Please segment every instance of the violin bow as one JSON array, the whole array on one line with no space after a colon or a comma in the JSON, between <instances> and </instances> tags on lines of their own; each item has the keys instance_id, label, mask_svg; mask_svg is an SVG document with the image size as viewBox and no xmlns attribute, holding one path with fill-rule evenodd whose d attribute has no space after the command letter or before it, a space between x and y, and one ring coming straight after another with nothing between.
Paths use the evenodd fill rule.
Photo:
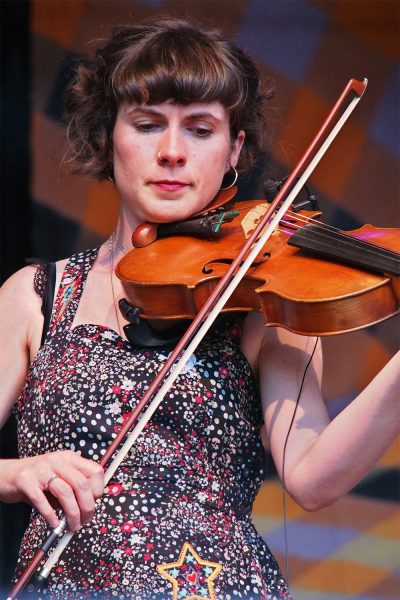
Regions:
<instances>
[{"instance_id":1,"label":"violin bow","mask_svg":"<svg viewBox=\"0 0 400 600\"><path fill-rule=\"evenodd\" d=\"M124 425L109 446L99 463L104 468L110 462L105 471L105 484L106 486L182 371L193 353L271 235L303 186L320 161L361 98L367 86L368 80L359 81L352 78L343 90L320 129L256 227L229 268L197 315L156 376ZM37 576L37 582L42 585L75 533L65 529L67 524L65 515L34 555L31 561L10 591L7 600L14 600L25 587L48 552L58 539L58 543ZM27 591L35 592L35 586L29 586ZM118 450L116 456L112 459L113 454Z\"/></svg>"}]
</instances>

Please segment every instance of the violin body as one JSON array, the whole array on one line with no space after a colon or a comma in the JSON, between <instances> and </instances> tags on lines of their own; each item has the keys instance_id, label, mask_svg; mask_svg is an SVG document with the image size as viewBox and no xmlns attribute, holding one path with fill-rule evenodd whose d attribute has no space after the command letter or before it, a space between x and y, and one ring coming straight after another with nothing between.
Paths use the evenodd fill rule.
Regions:
<instances>
[{"instance_id":1,"label":"violin body","mask_svg":"<svg viewBox=\"0 0 400 600\"><path fill-rule=\"evenodd\" d=\"M317 212L302 211L296 215L292 212L274 232L224 307L224 311L262 311L266 326L280 326L303 335L329 335L351 331L379 322L399 312L400 298L400 280L398 276L387 275L328 259L289 245L288 241L304 220L320 216ZM232 209L239 207L240 213L233 221L224 225L218 237L191 236L181 235L157 240L148 246L130 251L117 265L116 274L126 286L127 298L132 305L139 308L142 317L148 319L193 319L226 271L244 243L244 233L242 227L243 213L264 201L249 201L235 204ZM373 240L373 245L400 253L400 230L376 228L366 224L360 229L345 233L356 240Z\"/></svg>"}]
</instances>

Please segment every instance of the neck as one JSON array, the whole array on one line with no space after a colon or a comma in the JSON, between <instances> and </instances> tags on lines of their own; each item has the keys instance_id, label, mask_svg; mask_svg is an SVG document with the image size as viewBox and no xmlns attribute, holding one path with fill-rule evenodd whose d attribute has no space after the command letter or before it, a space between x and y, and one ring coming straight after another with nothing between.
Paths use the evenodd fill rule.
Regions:
<instances>
[{"instance_id":1,"label":"neck","mask_svg":"<svg viewBox=\"0 0 400 600\"><path fill-rule=\"evenodd\" d=\"M122 206L120 212L118 220L114 230L114 242L115 254L126 253L132 249L132 243L131 239L132 233L141 222L125 208L127 207Z\"/></svg>"}]
</instances>

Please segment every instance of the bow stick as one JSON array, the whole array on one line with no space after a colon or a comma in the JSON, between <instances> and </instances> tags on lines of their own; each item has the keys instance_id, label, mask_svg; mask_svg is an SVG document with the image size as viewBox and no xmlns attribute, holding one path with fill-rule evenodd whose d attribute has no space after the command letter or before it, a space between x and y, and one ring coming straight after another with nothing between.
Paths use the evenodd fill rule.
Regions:
<instances>
[{"instance_id":1,"label":"bow stick","mask_svg":"<svg viewBox=\"0 0 400 600\"><path fill-rule=\"evenodd\" d=\"M104 468L126 437L123 444L105 472L106 486L185 366L191 356L242 279L299 192L360 100L367 86L368 80L359 81L351 79L342 92L319 131L283 186L231 265L168 358L125 424L118 433L99 462ZM74 535L71 531L64 531L66 527L66 517L64 516L35 554L30 563L9 593L8 600L14 600L18 594L27 584L42 560L58 538L62 536L57 545L41 569L38 579L41 583L46 580L51 570ZM336 123L337 115L347 100L350 94L354 95ZM142 412L148 403L147 409Z\"/></svg>"}]
</instances>

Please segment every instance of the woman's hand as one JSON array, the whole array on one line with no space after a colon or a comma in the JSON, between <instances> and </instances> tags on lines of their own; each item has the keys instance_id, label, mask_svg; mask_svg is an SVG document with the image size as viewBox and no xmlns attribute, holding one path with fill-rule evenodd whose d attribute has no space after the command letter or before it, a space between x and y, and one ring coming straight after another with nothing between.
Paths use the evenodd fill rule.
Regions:
<instances>
[{"instance_id":1,"label":"woman's hand","mask_svg":"<svg viewBox=\"0 0 400 600\"><path fill-rule=\"evenodd\" d=\"M23 459L9 459L1 461L0 499L5 502L15 502L22 501L32 504L54 529L59 522L51 501L56 499L66 515L69 528L73 531L77 531L82 525L89 522L95 513L95 501L102 495L104 487L104 472L102 467L92 460L84 458L72 450L60 451Z\"/></svg>"}]
</instances>

